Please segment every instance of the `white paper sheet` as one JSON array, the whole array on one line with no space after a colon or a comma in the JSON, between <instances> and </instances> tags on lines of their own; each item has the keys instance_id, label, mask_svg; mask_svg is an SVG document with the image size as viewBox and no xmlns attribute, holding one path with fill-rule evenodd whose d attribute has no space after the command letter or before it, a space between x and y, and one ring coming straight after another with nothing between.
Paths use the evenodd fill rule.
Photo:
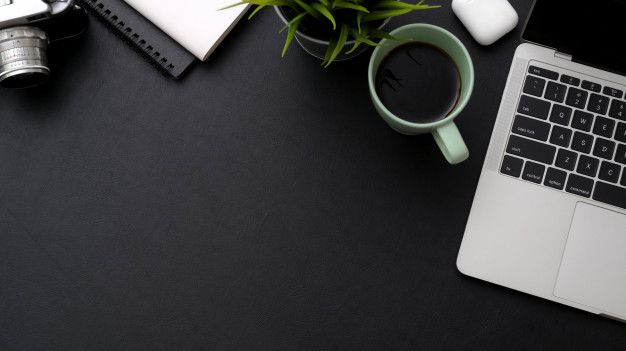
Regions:
<instances>
[{"instance_id":1,"label":"white paper sheet","mask_svg":"<svg viewBox=\"0 0 626 351\"><path fill-rule=\"evenodd\" d=\"M239 1L237 0L123 0L126 2L202 61L206 60L243 15L247 8L245 5L225 10L220 9Z\"/></svg>"}]
</instances>

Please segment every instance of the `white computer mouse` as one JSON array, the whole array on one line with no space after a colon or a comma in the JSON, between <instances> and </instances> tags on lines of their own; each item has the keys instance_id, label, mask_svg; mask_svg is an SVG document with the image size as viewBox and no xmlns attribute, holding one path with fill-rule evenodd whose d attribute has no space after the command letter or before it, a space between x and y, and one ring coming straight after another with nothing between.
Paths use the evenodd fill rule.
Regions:
<instances>
[{"instance_id":1,"label":"white computer mouse","mask_svg":"<svg viewBox=\"0 0 626 351\"><path fill-rule=\"evenodd\" d=\"M452 5L453 11L477 42L483 45L489 45L493 43L515 28L518 23L518 14L507 0L453 0Z\"/></svg>"}]
</instances>

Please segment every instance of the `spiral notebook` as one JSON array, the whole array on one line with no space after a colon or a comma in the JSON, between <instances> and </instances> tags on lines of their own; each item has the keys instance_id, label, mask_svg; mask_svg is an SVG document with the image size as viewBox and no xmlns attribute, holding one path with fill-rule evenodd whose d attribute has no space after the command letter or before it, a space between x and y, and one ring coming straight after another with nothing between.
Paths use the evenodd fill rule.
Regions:
<instances>
[{"instance_id":1,"label":"spiral notebook","mask_svg":"<svg viewBox=\"0 0 626 351\"><path fill-rule=\"evenodd\" d=\"M153 23L202 61L205 61L239 21L251 5L247 4L225 9L225 7L239 2L239 0L124 0Z\"/></svg>"},{"instance_id":2,"label":"spiral notebook","mask_svg":"<svg viewBox=\"0 0 626 351\"><path fill-rule=\"evenodd\" d=\"M122 0L78 0L80 4L93 15L104 22L119 36L143 55L146 60L162 71L177 79L194 63L196 57L192 54L134 9Z\"/></svg>"}]
</instances>

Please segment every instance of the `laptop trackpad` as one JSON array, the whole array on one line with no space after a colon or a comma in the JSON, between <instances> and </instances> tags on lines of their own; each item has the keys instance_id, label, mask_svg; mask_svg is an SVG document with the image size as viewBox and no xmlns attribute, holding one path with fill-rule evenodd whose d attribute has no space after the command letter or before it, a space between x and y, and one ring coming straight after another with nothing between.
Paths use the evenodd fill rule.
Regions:
<instances>
[{"instance_id":1,"label":"laptop trackpad","mask_svg":"<svg viewBox=\"0 0 626 351\"><path fill-rule=\"evenodd\" d=\"M578 203L575 212L555 288L554 294L564 299L598 309L614 316L622 318L626 317L626 216L609 210L583 203Z\"/></svg>"}]
</instances>

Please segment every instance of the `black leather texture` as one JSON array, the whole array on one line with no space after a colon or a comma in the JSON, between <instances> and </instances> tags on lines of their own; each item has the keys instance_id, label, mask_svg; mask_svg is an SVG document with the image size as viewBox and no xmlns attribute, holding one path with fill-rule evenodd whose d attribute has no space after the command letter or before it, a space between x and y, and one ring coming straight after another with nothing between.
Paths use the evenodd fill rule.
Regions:
<instances>
[{"instance_id":1,"label":"black leather texture","mask_svg":"<svg viewBox=\"0 0 626 351\"><path fill-rule=\"evenodd\" d=\"M623 324L463 276L454 265L514 50L518 44L522 26L491 47L477 45L451 12L450 3L443 0L441 9L411 14L391 21L389 29L411 22L435 23L453 32L466 44L474 60L477 75L475 94L458 121L472 156L460 166L447 165L431 136L407 137L393 132L376 113L369 99L366 76L369 54L325 68L294 44L284 59L279 58L285 36L277 33L282 24L270 9L250 22L242 21L206 64L196 65L180 82L164 77L97 21L92 20L85 36L50 49L52 76L48 85L32 90L0 90L0 350L488 350L623 350L626 345L626 328ZM511 1L524 21L531 1Z\"/></svg>"}]
</instances>

